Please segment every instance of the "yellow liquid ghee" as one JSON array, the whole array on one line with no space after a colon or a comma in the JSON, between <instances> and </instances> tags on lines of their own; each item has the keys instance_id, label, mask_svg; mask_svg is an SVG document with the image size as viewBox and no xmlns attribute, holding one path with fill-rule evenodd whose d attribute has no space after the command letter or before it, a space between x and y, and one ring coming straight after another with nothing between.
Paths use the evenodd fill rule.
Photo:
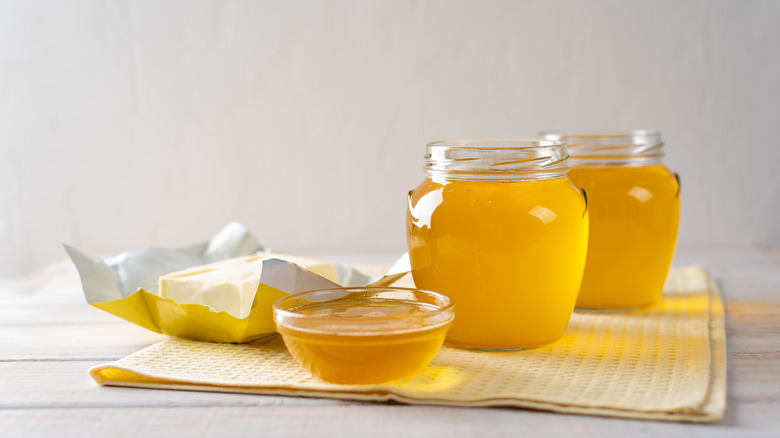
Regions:
<instances>
[{"instance_id":1,"label":"yellow liquid ghee","mask_svg":"<svg viewBox=\"0 0 780 438\"><path fill-rule=\"evenodd\" d=\"M580 293L576 304L576 308L605 310L636 309L655 303L660 297L665 280L671 264L677 235L680 204L678 183L674 175L663 165L634 167L626 166L593 166L575 167L570 170L569 177L575 184L586 190L590 206L590 229L587 259Z\"/></svg>"},{"instance_id":2,"label":"yellow liquid ghee","mask_svg":"<svg viewBox=\"0 0 780 438\"><path fill-rule=\"evenodd\" d=\"M427 177L410 195L407 217L407 232L412 274L417 287L442 293L451 297L457 307L455 321L446 338L449 343L466 348L487 349L517 349L537 347L553 342L563 335L575 303L584 267L588 232L588 218L585 201L580 191L566 178L514 181L433 180Z\"/></svg>"},{"instance_id":3,"label":"yellow liquid ghee","mask_svg":"<svg viewBox=\"0 0 780 438\"><path fill-rule=\"evenodd\" d=\"M435 356L442 345L451 320L432 326L427 326L400 318L410 315L434 311L439 308L423 303L394 301L390 303L361 301L333 303L317 303L291 310L295 313L322 317L296 322L295 326L277 325L277 329L294 358L308 371L326 381L344 384L371 384L412 377L421 372ZM392 317L400 317L394 322Z\"/></svg>"}]
</instances>

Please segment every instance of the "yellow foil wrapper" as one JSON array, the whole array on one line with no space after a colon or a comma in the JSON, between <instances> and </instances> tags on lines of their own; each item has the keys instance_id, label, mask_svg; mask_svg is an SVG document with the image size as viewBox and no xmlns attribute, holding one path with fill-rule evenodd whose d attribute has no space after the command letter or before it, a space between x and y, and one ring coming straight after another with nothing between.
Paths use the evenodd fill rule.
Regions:
<instances>
[{"instance_id":1,"label":"yellow foil wrapper","mask_svg":"<svg viewBox=\"0 0 780 438\"><path fill-rule=\"evenodd\" d=\"M226 312L216 311L205 305L180 303L157 295L159 277L169 273L222 260L266 251L242 225L232 222L207 242L180 249L148 248L128 251L113 257L90 257L75 248L66 245L65 249L78 269L86 299L89 304L150 330L172 336L212 342L245 343L274 332L272 305L279 298L288 294L339 286L388 285L405 274L399 273L378 279L367 276L350 267L338 265L338 284L310 272L291 262L272 258L263 261L261 276L250 314L244 318L238 318Z\"/></svg>"},{"instance_id":2,"label":"yellow foil wrapper","mask_svg":"<svg viewBox=\"0 0 780 438\"><path fill-rule=\"evenodd\" d=\"M214 312L207 306L196 304L182 304L159 296L141 289L125 298L113 301L89 303L96 307L153 331L173 336L213 342L246 343L275 331L272 316L272 303L288 293L260 284L257 291L258 304L253 308L248 317L241 319L235 317L226 312Z\"/></svg>"}]
</instances>

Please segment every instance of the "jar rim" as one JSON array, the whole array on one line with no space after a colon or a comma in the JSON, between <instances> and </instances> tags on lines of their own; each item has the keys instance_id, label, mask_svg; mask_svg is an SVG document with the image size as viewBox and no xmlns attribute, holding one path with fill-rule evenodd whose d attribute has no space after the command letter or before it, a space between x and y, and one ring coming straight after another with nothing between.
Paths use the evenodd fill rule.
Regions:
<instances>
[{"instance_id":1,"label":"jar rim","mask_svg":"<svg viewBox=\"0 0 780 438\"><path fill-rule=\"evenodd\" d=\"M544 130L539 133L539 137L548 137L555 138L555 136L577 138L589 138L593 139L602 138L622 138L645 137L660 137L660 131L643 129L595 129L589 128L587 129L572 129L550 130Z\"/></svg>"},{"instance_id":2,"label":"jar rim","mask_svg":"<svg viewBox=\"0 0 780 438\"><path fill-rule=\"evenodd\" d=\"M548 130L540 132L539 136L545 139L566 142L573 167L586 166L642 166L659 164L663 156L661 135L659 131L640 129L631 130L623 129L569 129L565 130Z\"/></svg>"},{"instance_id":3,"label":"jar rim","mask_svg":"<svg viewBox=\"0 0 780 438\"><path fill-rule=\"evenodd\" d=\"M477 138L475 139L466 139L440 140L427 143L426 147L443 147L466 150L513 150L540 149L566 146L565 142L560 140L520 138Z\"/></svg>"},{"instance_id":4,"label":"jar rim","mask_svg":"<svg viewBox=\"0 0 780 438\"><path fill-rule=\"evenodd\" d=\"M564 177L568 169L567 161L569 157L566 143L558 140L505 138L446 140L428 143L424 170L427 175L438 178L469 180L496 180L511 181L548 179Z\"/></svg>"}]
</instances>

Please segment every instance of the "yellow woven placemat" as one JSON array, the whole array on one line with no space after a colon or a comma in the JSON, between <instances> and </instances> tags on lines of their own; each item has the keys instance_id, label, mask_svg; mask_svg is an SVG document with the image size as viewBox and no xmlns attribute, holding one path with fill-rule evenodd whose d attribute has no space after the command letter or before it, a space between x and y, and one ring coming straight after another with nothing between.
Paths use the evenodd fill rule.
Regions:
<instances>
[{"instance_id":1,"label":"yellow woven placemat","mask_svg":"<svg viewBox=\"0 0 780 438\"><path fill-rule=\"evenodd\" d=\"M322 382L299 367L286 350L277 334L246 344L220 344L173 338L158 343L118 361L93 368L89 373L101 385L335 398L368 401L394 401L412 404L467 406L508 406L571 413L678 421L706 422L720 419L725 409L726 361L723 305L714 281L703 268L695 266L671 271L660 303L642 311L622 314L574 314L564 337L553 345L533 350L508 353L472 352L444 346L424 373L412 379L377 385L339 385Z\"/></svg>"}]
</instances>

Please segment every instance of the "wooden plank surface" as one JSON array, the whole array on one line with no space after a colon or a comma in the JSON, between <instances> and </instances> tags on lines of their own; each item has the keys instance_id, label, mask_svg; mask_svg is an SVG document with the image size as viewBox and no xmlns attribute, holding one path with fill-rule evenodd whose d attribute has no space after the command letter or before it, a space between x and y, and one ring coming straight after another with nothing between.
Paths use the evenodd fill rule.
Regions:
<instances>
[{"instance_id":1,"label":"wooden plank surface","mask_svg":"<svg viewBox=\"0 0 780 438\"><path fill-rule=\"evenodd\" d=\"M728 406L725 419L717 424L700 425L566 415L510 409L428 407L362 403L320 399L98 387L87 374L89 367L126 356L163 338L85 304L77 275L67 262L57 264L31 278L20 280L0 279L0 437L73 436L229 436L405 436L601 436L698 436L705 437L780 436L780 251L769 248L700 247L679 250L676 265L702 264L716 277L724 296L727 312L728 376Z\"/></svg>"},{"instance_id":2,"label":"wooden plank surface","mask_svg":"<svg viewBox=\"0 0 780 438\"><path fill-rule=\"evenodd\" d=\"M251 436L266 437L393 437L410 438L453 437L658 437L714 438L725 437L777 437L776 424L767 425L766 416L776 415L780 406L776 403L765 403L730 413L722 423L714 425L672 423L567 415L499 408L481 409L387 405L221 407L121 408L89 409L21 409L0 411L0 424L7 424L6 436L46 436L69 437L100 436L156 436L188 438L206 436L233 437Z\"/></svg>"}]
</instances>

